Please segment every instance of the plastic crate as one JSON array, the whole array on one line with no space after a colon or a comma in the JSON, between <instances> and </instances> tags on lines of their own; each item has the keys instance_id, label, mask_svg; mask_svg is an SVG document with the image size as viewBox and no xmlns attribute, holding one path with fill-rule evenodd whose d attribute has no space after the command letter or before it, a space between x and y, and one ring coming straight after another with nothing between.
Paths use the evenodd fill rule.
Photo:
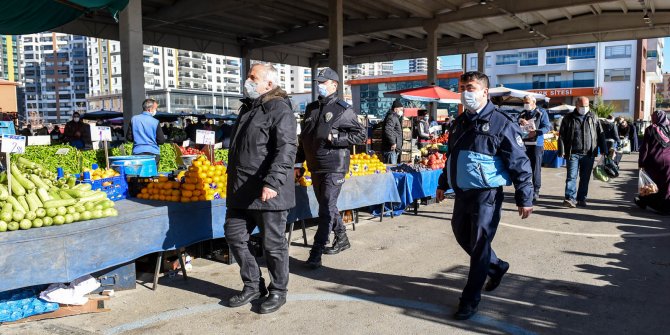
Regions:
<instances>
[{"instance_id":1,"label":"plastic crate","mask_svg":"<svg viewBox=\"0 0 670 335\"><path fill-rule=\"evenodd\" d=\"M93 181L87 183L91 184L93 190L101 190L105 192L110 200L115 201L122 200L128 198L128 184L126 180L126 177L122 170L119 176L108 178L100 179ZM111 181L111 185L105 186L103 184ZM77 180L77 184L83 183L85 182L81 180Z\"/></svg>"},{"instance_id":2,"label":"plastic crate","mask_svg":"<svg viewBox=\"0 0 670 335\"><path fill-rule=\"evenodd\" d=\"M545 150L543 156L542 166L553 168L559 168L566 165L566 162L564 158L560 157L558 157L557 152L558 151L550 150Z\"/></svg>"}]
</instances>

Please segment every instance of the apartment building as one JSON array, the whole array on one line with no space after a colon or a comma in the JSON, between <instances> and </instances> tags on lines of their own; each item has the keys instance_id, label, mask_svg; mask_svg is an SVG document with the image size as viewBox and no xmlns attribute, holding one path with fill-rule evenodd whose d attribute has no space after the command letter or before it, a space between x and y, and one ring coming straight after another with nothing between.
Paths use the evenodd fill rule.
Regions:
<instances>
[{"instance_id":1,"label":"apartment building","mask_svg":"<svg viewBox=\"0 0 670 335\"><path fill-rule=\"evenodd\" d=\"M86 95L88 91L88 68L86 44L86 37L47 32L20 36L25 66L21 68L25 91L25 118L29 115L38 115L46 123L61 123L67 121L74 111L85 111L87 107Z\"/></svg>"},{"instance_id":2,"label":"apartment building","mask_svg":"<svg viewBox=\"0 0 670 335\"><path fill-rule=\"evenodd\" d=\"M649 39L608 42L489 52L485 55L485 73L491 78L491 87L500 86L537 92L547 95L550 99L550 106L564 104L574 104L577 96L587 96L593 101L601 101L615 106L615 115L637 120L649 120L650 114L655 108L655 98L656 84L662 82L661 68L663 61L663 39ZM477 54L467 54L466 59L466 70L471 71L477 69Z\"/></svg>"},{"instance_id":3,"label":"apartment building","mask_svg":"<svg viewBox=\"0 0 670 335\"><path fill-rule=\"evenodd\" d=\"M182 112L195 113L228 113L237 109L239 105L237 101L242 95L240 80L241 64L238 58L177 49L145 45L143 50L144 86L148 96L159 101L159 111L177 113ZM122 111L120 42L89 37L87 45L89 56L90 91L88 97L91 110L103 109Z\"/></svg>"}]
</instances>

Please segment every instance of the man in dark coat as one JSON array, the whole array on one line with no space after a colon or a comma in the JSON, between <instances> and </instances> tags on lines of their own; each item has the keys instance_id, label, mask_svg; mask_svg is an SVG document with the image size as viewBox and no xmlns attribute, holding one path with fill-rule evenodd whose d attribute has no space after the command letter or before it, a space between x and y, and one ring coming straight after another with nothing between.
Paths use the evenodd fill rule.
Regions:
<instances>
[{"instance_id":1,"label":"man in dark coat","mask_svg":"<svg viewBox=\"0 0 670 335\"><path fill-rule=\"evenodd\" d=\"M318 100L311 103L306 107L300 140L300 145L296 161L296 177L302 173L300 166L306 160L312 178L314 191L319 205L319 221L310 255L306 263L310 268L317 268L321 266L321 257L323 253L330 254L336 254L350 247L345 227L336 205L342 185L345 181L345 173L349 172L350 154L349 147L356 144L362 144L366 136L364 127L358 122L356 114L348 103L338 98L336 93L339 82L339 76L334 70L327 68L319 72L316 80L318 84L319 96ZM331 230L335 232L335 237L332 247L326 248Z\"/></svg>"},{"instance_id":2,"label":"man in dark coat","mask_svg":"<svg viewBox=\"0 0 670 335\"><path fill-rule=\"evenodd\" d=\"M297 151L296 121L288 102L288 96L278 85L278 72L272 65L254 64L244 85L245 98L233 130L228 164L227 211L224 229L226 239L239 266L244 286L242 291L229 299L230 307L239 307L265 295L269 289L269 297L260 305L260 314L271 313L279 309L286 301L289 272L288 246L285 235L288 211L295 206L295 187L292 169ZM257 226L260 230L271 283L266 290L256 259L250 250L249 237Z\"/></svg>"},{"instance_id":3,"label":"man in dark coat","mask_svg":"<svg viewBox=\"0 0 670 335\"><path fill-rule=\"evenodd\" d=\"M398 164L398 156L402 149L403 136L402 121L404 108L402 104L399 100L395 100L390 111L387 114L383 123L382 132L382 147L385 163L390 164Z\"/></svg>"}]
</instances>

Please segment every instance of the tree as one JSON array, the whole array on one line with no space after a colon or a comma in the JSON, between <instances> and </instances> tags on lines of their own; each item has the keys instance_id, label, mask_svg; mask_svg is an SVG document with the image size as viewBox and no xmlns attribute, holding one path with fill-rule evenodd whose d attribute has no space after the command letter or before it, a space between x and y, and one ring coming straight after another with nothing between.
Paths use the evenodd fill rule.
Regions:
<instances>
[{"instance_id":1,"label":"tree","mask_svg":"<svg viewBox=\"0 0 670 335\"><path fill-rule=\"evenodd\" d=\"M592 111L600 118L605 118L615 112L615 107L611 104L607 104L603 102L602 98L598 97L597 97L593 104Z\"/></svg>"}]
</instances>

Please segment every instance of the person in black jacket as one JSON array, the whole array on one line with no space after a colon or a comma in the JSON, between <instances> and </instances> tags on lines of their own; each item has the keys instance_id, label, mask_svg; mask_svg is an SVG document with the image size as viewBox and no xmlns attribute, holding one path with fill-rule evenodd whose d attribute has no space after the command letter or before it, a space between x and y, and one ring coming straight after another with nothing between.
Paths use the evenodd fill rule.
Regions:
<instances>
[{"instance_id":1,"label":"person in black jacket","mask_svg":"<svg viewBox=\"0 0 670 335\"><path fill-rule=\"evenodd\" d=\"M355 113L349 104L338 98L336 93L339 82L339 75L329 67L320 71L316 79L318 83L319 96L318 100L311 103L306 107L303 123L301 127L300 144L297 154L295 176L299 177L302 173L301 165L306 160L312 178L314 191L319 205L319 221L310 255L306 263L309 267L316 268L321 267L321 254L336 254L350 247L345 227L336 204L342 186L345 180L345 175L349 170L350 155L349 146L363 143L366 137L364 128L358 121ZM326 248L331 230L335 232L335 238L332 247Z\"/></svg>"},{"instance_id":2,"label":"person in black jacket","mask_svg":"<svg viewBox=\"0 0 670 335\"><path fill-rule=\"evenodd\" d=\"M614 121L614 116L610 115L604 120L600 120L601 126L603 130L604 139L606 143L607 151L608 153L612 149L617 149L620 147L621 143L618 132L618 128Z\"/></svg>"},{"instance_id":3,"label":"person in black jacket","mask_svg":"<svg viewBox=\"0 0 670 335\"><path fill-rule=\"evenodd\" d=\"M403 134L402 123L402 118L404 109L402 103L398 100L393 101L392 109L387 114L383 123L382 134L382 147L385 163L390 164L398 164L398 156L402 149Z\"/></svg>"},{"instance_id":4,"label":"person in black jacket","mask_svg":"<svg viewBox=\"0 0 670 335\"><path fill-rule=\"evenodd\" d=\"M260 306L260 314L270 313L279 309L286 301L289 267L288 246L285 234L288 211L295 206L295 187L292 170L297 148L296 121L288 102L288 95L278 85L278 72L272 65L254 64L244 85L244 95L239 116L233 128L228 162L227 209L224 231L226 239L239 266L244 286L242 291L229 299L229 307L239 307L265 295L267 291L254 255L250 252L249 237L256 227L260 229L267 265L271 280L268 297Z\"/></svg>"},{"instance_id":5,"label":"person in black jacket","mask_svg":"<svg viewBox=\"0 0 670 335\"><path fill-rule=\"evenodd\" d=\"M589 101L587 97L578 97L576 105L576 109L564 117L561 123L559 140L558 155L567 159L567 172L564 206L569 208L586 207L586 200L590 180L595 158L598 154L598 148L603 153L607 153L605 145L604 133L600 123L594 113L589 111ZM577 179L579 175L579 189L577 189Z\"/></svg>"}]
</instances>

